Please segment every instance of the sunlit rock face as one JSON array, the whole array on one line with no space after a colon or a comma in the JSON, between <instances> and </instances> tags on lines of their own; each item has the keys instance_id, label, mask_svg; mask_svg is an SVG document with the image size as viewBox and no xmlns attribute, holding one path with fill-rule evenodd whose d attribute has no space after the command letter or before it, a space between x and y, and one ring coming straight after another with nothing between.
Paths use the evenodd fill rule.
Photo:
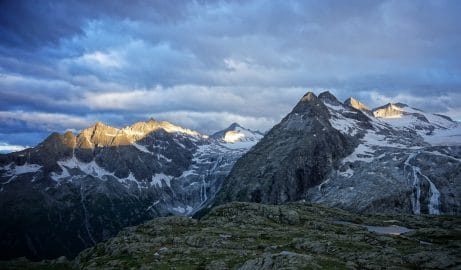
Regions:
<instances>
[{"instance_id":1,"label":"sunlit rock face","mask_svg":"<svg viewBox=\"0 0 461 270\"><path fill-rule=\"evenodd\" d=\"M79 146L83 148L105 147L125 145L129 145L144 138L151 133L158 130L162 130L168 133L176 133L198 138L205 139L208 137L195 131L177 126L165 121L159 122L152 119L146 122L138 122L130 126L120 129L108 126L100 122L82 131L78 136Z\"/></svg>"},{"instance_id":2,"label":"sunlit rock face","mask_svg":"<svg viewBox=\"0 0 461 270\"><path fill-rule=\"evenodd\" d=\"M275 126L248 152L236 162L217 197L216 204L232 201L247 201L279 204L291 201L306 200L344 208L359 212L384 213L444 214L461 214L461 125L445 116L426 113L402 104L389 104L372 111L380 118L364 110L364 104L350 100L345 103L338 101L332 94L325 92L316 97L313 93L307 93L287 116Z\"/></svg>"},{"instance_id":3,"label":"sunlit rock face","mask_svg":"<svg viewBox=\"0 0 461 270\"><path fill-rule=\"evenodd\" d=\"M343 103L346 105L356 109L359 110L366 112L371 112L370 110L366 105L352 97L350 97Z\"/></svg>"},{"instance_id":4,"label":"sunlit rock face","mask_svg":"<svg viewBox=\"0 0 461 270\"><path fill-rule=\"evenodd\" d=\"M408 106L404 104L395 104L389 103L381 107L375 108L373 111L373 116L377 117L378 118L399 118L402 116L404 107Z\"/></svg>"},{"instance_id":5,"label":"sunlit rock face","mask_svg":"<svg viewBox=\"0 0 461 270\"><path fill-rule=\"evenodd\" d=\"M191 215L213 198L235 161L260 139L263 135L252 136L248 130L236 124L234 129L225 129L236 133L239 138L228 141L215 138L166 122L159 122L152 119L146 122L139 122L124 128L115 128L99 122L75 135L71 131L64 134L53 133L35 148L0 156L0 229L3 233L0 248L2 258L25 256L35 259L50 258L65 255L72 257L79 251L117 233L121 228L142 222L153 217L172 215Z\"/></svg>"}]
</instances>

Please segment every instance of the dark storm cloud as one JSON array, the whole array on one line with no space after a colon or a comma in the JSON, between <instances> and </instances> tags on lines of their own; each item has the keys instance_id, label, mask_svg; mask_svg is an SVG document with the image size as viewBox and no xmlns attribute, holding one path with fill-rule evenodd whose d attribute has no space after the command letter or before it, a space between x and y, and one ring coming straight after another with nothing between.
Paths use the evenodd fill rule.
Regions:
<instances>
[{"instance_id":1,"label":"dark storm cloud","mask_svg":"<svg viewBox=\"0 0 461 270\"><path fill-rule=\"evenodd\" d=\"M430 111L446 113L461 120L461 34L460 1L334 1L330 0L294 1L70 1L0 1L0 117L1 121L8 121L0 133L61 131L67 128L79 129L87 123L100 120L119 126L150 117L163 119L203 131L213 131L236 121L253 128L266 129L279 120L307 90L322 91L328 88L341 99L354 95L373 107L389 101L401 101Z\"/></svg>"},{"instance_id":2,"label":"dark storm cloud","mask_svg":"<svg viewBox=\"0 0 461 270\"><path fill-rule=\"evenodd\" d=\"M48 45L58 45L59 41L64 38L76 35L84 35L82 28L83 24L92 19L102 18L106 16L113 16L120 19L134 17L147 17L154 22L171 22L181 17L187 2L183 1L140 1L134 0L129 2L123 1L101 0L97 1L81 0L68 0L64 1L54 0L33 1L19 0L7 0L0 2L0 40L3 45L17 48L30 49Z\"/></svg>"}]
</instances>

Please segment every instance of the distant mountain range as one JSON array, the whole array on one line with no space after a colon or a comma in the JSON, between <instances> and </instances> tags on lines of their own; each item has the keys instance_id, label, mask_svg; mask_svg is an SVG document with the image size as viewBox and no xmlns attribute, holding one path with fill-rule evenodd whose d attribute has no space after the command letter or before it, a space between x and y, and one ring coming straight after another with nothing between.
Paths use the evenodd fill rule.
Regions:
<instances>
[{"instance_id":1,"label":"distant mountain range","mask_svg":"<svg viewBox=\"0 0 461 270\"><path fill-rule=\"evenodd\" d=\"M328 91L317 96L312 93L305 94L291 112L265 134L245 128L235 123L226 129L209 136L166 122L151 120L120 129L97 123L75 135L71 132L52 134L36 147L0 156L0 258L5 259L23 256L33 259L52 258L62 255L73 257L80 251L114 235L124 227L137 224L154 217L173 215L192 215L216 205L231 201L245 201L278 204L294 201L305 200L367 213L461 214L461 125L446 116L427 113L400 103L385 105L374 110L352 97L341 103Z\"/></svg>"}]
</instances>

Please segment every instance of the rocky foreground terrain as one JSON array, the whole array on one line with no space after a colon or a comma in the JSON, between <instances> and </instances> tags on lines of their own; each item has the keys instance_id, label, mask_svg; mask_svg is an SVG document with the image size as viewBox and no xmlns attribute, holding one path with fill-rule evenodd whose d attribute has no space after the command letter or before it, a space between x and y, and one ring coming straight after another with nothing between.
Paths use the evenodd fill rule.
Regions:
<instances>
[{"instance_id":1,"label":"rocky foreground terrain","mask_svg":"<svg viewBox=\"0 0 461 270\"><path fill-rule=\"evenodd\" d=\"M216 207L199 219L177 216L157 218L138 226L125 228L117 236L81 252L72 262L62 258L56 260L31 263L24 259L0 263L0 269L459 269L461 265L461 218L454 216L419 216L411 215L389 216L361 216L346 211L303 202L281 205L266 205L254 203L232 203ZM405 234L386 234L373 232L387 230L396 233L409 229ZM372 225L385 227L368 227L364 225Z\"/></svg>"}]
</instances>

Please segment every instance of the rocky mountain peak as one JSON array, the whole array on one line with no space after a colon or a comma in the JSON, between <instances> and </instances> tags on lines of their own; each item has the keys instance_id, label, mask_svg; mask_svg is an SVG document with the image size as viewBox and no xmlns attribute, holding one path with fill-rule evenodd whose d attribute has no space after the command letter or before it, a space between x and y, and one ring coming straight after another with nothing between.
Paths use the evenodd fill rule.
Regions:
<instances>
[{"instance_id":1,"label":"rocky mountain peak","mask_svg":"<svg viewBox=\"0 0 461 270\"><path fill-rule=\"evenodd\" d=\"M215 138L218 137L222 137L222 135L226 133L232 131L247 130L249 130L239 124L235 122L231 124L231 125L224 129L215 133L212 135L210 136Z\"/></svg>"},{"instance_id":2,"label":"rocky mountain peak","mask_svg":"<svg viewBox=\"0 0 461 270\"><path fill-rule=\"evenodd\" d=\"M339 159L349 154L355 146L355 139L345 135L333 128L330 122L330 115L328 107L322 100L329 100L329 105L337 99L327 92L318 97L310 92L303 96L293 110L268 132L255 146L236 162L223 187L217 198L217 203L229 201L246 201L270 203L281 203L299 200L304 197L308 189L320 183L331 169L336 166Z\"/></svg>"},{"instance_id":3,"label":"rocky mountain peak","mask_svg":"<svg viewBox=\"0 0 461 270\"><path fill-rule=\"evenodd\" d=\"M327 123L330 116L328 109L322 100L315 95L311 92L306 93L301 99L293 109L280 123L284 128L292 130L301 130L308 127L312 125L308 123L321 123L320 126L329 125ZM327 95L323 95L324 99Z\"/></svg>"},{"instance_id":4,"label":"rocky mountain peak","mask_svg":"<svg viewBox=\"0 0 461 270\"><path fill-rule=\"evenodd\" d=\"M76 138L72 132L68 131L62 135L57 132L54 132L47 137L40 145L42 147L51 151L55 151L58 149L62 150L66 148L74 148L76 145Z\"/></svg>"},{"instance_id":5,"label":"rocky mountain peak","mask_svg":"<svg viewBox=\"0 0 461 270\"><path fill-rule=\"evenodd\" d=\"M158 127L159 123L156 121L152 119L151 119L146 122L143 121L137 122L133 124L122 129L121 128L121 132L129 136L144 136L148 133L154 130L158 129Z\"/></svg>"},{"instance_id":6,"label":"rocky mountain peak","mask_svg":"<svg viewBox=\"0 0 461 270\"><path fill-rule=\"evenodd\" d=\"M344 101L344 104L351 107L361 111L370 112L370 110L368 106L367 106L363 103L356 99L352 97L350 97Z\"/></svg>"},{"instance_id":7,"label":"rocky mountain peak","mask_svg":"<svg viewBox=\"0 0 461 270\"><path fill-rule=\"evenodd\" d=\"M97 122L93 125L94 129L97 129L109 127L107 125L100 121L99 121Z\"/></svg>"},{"instance_id":8,"label":"rocky mountain peak","mask_svg":"<svg viewBox=\"0 0 461 270\"><path fill-rule=\"evenodd\" d=\"M92 126L83 130L77 137L78 147L83 148L93 148L96 146L112 146L129 145L146 137L152 132L162 129L168 133L180 133L189 136L205 139L207 136L195 131L175 125L165 121L159 122L151 118L145 122L143 121L137 122L130 126L120 129L109 126L101 122L97 122Z\"/></svg>"},{"instance_id":9,"label":"rocky mountain peak","mask_svg":"<svg viewBox=\"0 0 461 270\"><path fill-rule=\"evenodd\" d=\"M399 102L395 103L392 103L393 105L398 107L401 108L409 107L407 104Z\"/></svg>"},{"instance_id":10,"label":"rocky mountain peak","mask_svg":"<svg viewBox=\"0 0 461 270\"><path fill-rule=\"evenodd\" d=\"M301 99L301 101L308 102L313 101L311 100L316 100L317 98L317 97L314 93L309 91L309 92L306 93Z\"/></svg>"},{"instance_id":11,"label":"rocky mountain peak","mask_svg":"<svg viewBox=\"0 0 461 270\"><path fill-rule=\"evenodd\" d=\"M258 141L264 136L261 132L248 129L234 122L227 128L223 130L217 132L211 135L210 137L231 148L250 148Z\"/></svg>"},{"instance_id":12,"label":"rocky mountain peak","mask_svg":"<svg viewBox=\"0 0 461 270\"><path fill-rule=\"evenodd\" d=\"M107 131L116 131L117 129L113 127L107 125L99 121L87 128L82 130L79 135L83 134L88 135L94 135L95 133L99 133Z\"/></svg>"},{"instance_id":13,"label":"rocky mountain peak","mask_svg":"<svg viewBox=\"0 0 461 270\"><path fill-rule=\"evenodd\" d=\"M57 132L52 132L41 144L41 145L46 146L52 146L58 144L60 144L62 141L62 135Z\"/></svg>"},{"instance_id":14,"label":"rocky mountain peak","mask_svg":"<svg viewBox=\"0 0 461 270\"><path fill-rule=\"evenodd\" d=\"M240 127L241 128L242 126L235 122L233 123L226 129L231 130L235 130L235 129Z\"/></svg>"},{"instance_id":15,"label":"rocky mountain peak","mask_svg":"<svg viewBox=\"0 0 461 270\"><path fill-rule=\"evenodd\" d=\"M376 108L372 111L373 115L374 116L378 118L397 118L401 117L402 113L402 108L406 107L408 105L401 103L389 103L385 105L377 108Z\"/></svg>"},{"instance_id":16,"label":"rocky mountain peak","mask_svg":"<svg viewBox=\"0 0 461 270\"><path fill-rule=\"evenodd\" d=\"M401 109L408 107L410 107L407 104L399 102L393 103L395 102L392 102L388 103L384 105L374 109L374 110L381 109L391 108L396 109L396 108Z\"/></svg>"},{"instance_id":17,"label":"rocky mountain peak","mask_svg":"<svg viewBox=\"0 0 461 270\"><path fill-rule=\"evenodd\" d=\"M312 106L315 106L316 104L320 104L321 102L316 95L312 92L307 92L300 100L294 108L292 112L300 112L305 111Z\"/></svg>"},{"instance_id":18,"label":"rocky mountain peak","mask_svg":"<svg viewBox=\"0 0 461 270\"><path fill-rule=\"evenodd\" d=\"M111 145L112 138L116 136L118 129L107 125L101 122L97 122L92 126L83 130L78 134L77 139L77 148L90 149L96 146L107 146Z\"/></svg>"},{"instance_id":19,"label":"rocky mountain peak","mask_svg":"<svg viewBox=\"0 0 461 270\"><path fill-rule=\"evenodd\" d=\"M44 141L40 143L37 147L24 150L27 155L27 162L37 164L39 164L48 170L56 169L56 161L60 158L64 156L70 156L77 143L76 138L71 132L66 132L63 136L57 132L52 132Z\"/></svg>"},{"instance_id":20,"label":"rocky mountain peak","mask_svg":"<svg viewBox=\"0 0 461 270\"><path fill-rule=\"evenodd\" d=\"M63 135L63 140L66 145L71 148L75 148L76 147L76 143L77 137L70 131L66 131Z\"/></svg>"},{"instance_id":21,"label":"rocky mountain peak","mask_svg":"<svg viewBox=\"0 0 461 270\"><path fill-rule=\"evenodd\" d=\"M328 91L324 91L326 92L323 92L317 97L324 102L326 102L333 105L340 105L341 103L333 94Z\"/></svg>"},{"instance_id":22,"label":"rocky mountain peak","mask_svg":"<svg viewBox=\"0 0 461 270\"><path fill-rule=\"evenodd\" d=\"M412 129L424 137L429 135L434 135L434 131L440 136L442 136L440 131L459 127L458 123L446 116L438 114L429 113L419 109L411 107L403 103L389 103L385 105L377 108L372 111L374 117L379 118L395 127L402 129ZM453 141L457 136L453 137L450 135L446 135L444 140ZM431 138L425 138L431 140ZM437 143L435 140L433 143Z\"/></svg>"}]
</instances>

